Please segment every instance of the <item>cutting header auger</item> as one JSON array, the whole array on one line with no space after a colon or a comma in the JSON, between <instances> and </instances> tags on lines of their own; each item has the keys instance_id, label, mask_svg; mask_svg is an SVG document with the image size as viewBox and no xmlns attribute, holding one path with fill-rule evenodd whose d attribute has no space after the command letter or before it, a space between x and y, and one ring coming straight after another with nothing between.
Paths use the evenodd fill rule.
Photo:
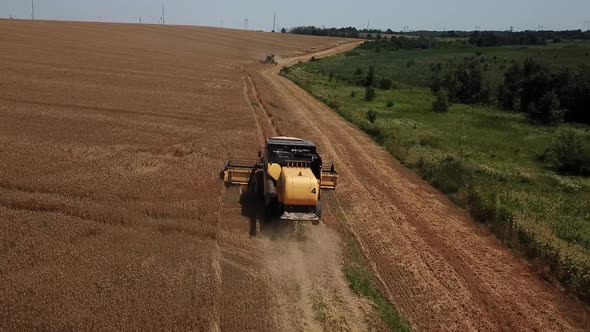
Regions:
<instances>
[{"instance_id":1,"label":"cutting header auger","mask_svg":"<svg viewBox=\"0 0 590 332\"><path fill-rule=\"evenodd\" d=\"M273 219L278 217L282 220L293 221L310 221L315 224L321 222L321 189L336 189L338 177L333 164L323 164L320 156L317 152L316 146L313 142L291 137L274 137L266 140L266 146L260 149L258 155L258 161L237 160L225 162L224 180L227 185L247 185L255 190L264 201L265 213L268 218Z\"/></svg>"}]
</instances>

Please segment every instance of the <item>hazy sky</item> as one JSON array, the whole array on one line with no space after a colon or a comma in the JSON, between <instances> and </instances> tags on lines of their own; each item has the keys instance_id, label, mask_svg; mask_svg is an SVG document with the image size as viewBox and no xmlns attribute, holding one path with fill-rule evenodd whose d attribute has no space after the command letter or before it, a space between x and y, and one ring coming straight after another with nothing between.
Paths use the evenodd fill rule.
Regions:
<instances>
[{"instance_id":1,"label":"hazy sky","mask_svg":"<svg viewBox=\"0 0 590 332\"><path fill-rule=\"evenodd\" d=\"M160 19L162 2L166 5L166 23L177 24L220 26L222 21L225 27L244 28L244 18L249 18L249 29L268 30L272 29L273 13L276 9L278 27L309 25L332 27L352 26L365 28L369 19L371 27L386 29L401 30L406 26L414 30L426 29L449 30L455 29L472 30L478 25L482 29L508 29L513 25L515 30L536 29L541 25L546 29L581 29L585 21L590 20L590 0L407 0L403 1L391 0L344 1L330 0L299 0L293 1L281 0L251 0L247 1L231 0L95 0L34 0L36 19L99 21L120 22L138 22L140 15L144 23L158 23ZM31 0L0 0L0 17L31 18Z\"/></svg>"}]
</instances>

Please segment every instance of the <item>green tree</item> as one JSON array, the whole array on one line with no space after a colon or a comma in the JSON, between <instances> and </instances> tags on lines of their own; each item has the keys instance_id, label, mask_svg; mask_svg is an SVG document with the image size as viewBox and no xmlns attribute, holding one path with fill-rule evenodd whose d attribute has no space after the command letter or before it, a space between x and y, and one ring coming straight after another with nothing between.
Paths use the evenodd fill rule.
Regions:
<instances>
[{"instance_id":1,"label":"green tree","mask_svg":"<svg viewBox=\"0 0 590 332\"><path fill-rule=\"evenodd\" d=\"M443 91L442 90L436 93L436 100L433 102L432 107L432 111L435 112L439 113L443 113L448 111L449 105L447 94Z\"/></svg>"},{"instance_id":2,"label":"green tree","mask_svg":"<svg viewBox=\"0 0 590 332\"><path fill-rule=\"evenodd\" d=\"M431 81L430 87L431 91L435 94L439 92L442 89L443 83L445 79L443 75L443 66L440 62L436 64L431 64Z\"/></svg>"},{"instance_id":3,"label":"green tree","mask_svg":"<svg viewBox=\"0 0 590 332\"><path fill-rule=\"evenodd\" d=\"M522 83L523 74L523 70L520 63L516 62L509 67L504 74L504 82L500 86L498 92L498 101L501 107L505 109L518 109L520 106L520 95Z\"/></svg>"},{"instance_id":4,"label":"green tree","mask_svg":"<svg viewBox=\"0 0 590 332\"><path fill-rule=\"evenodd\" d=\"M375 83L375 70L372 64L369 68L369 71L366 78L366 86L369 87L373 86Z\"/></svg>"},{"instance_id":5,"label":"green tree","mask_svg":"<svg viewBox=\"0 0 590 332\"><path fill-rule=\"evenodd\" d=\"M559 109L559 100L557 96L554 91L549 91L542 96L537 102L530 102L528 105L527 110L529 117L533 120L538 122L542 124L554 124L562 120L561 112Z\"/></svg>"}]
</instances>

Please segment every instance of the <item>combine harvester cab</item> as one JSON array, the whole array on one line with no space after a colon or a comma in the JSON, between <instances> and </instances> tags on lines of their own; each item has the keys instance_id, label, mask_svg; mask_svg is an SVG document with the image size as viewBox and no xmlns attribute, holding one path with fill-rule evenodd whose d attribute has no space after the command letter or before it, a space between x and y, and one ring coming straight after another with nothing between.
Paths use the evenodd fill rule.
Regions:
<instances>
[{"instance_id":1,"label":"combine harvester cab","mask_svg":"<svg viewBox=\"0 0 590 332\"><path fill-rule=\"evenodd\" d=\"M255 189L264 200L266 213L271 220L279 216L281 220L298 221L310 221L317 224L321 221L321 190L335 189L338 181L338 176L333 164L324 165L313 142L291 137L276 137L267 139L266 145L259 153L259 159L255 161L249 161L239 160L226 162L224 173L224 181L229 185L246 185Z\"/></svg>"}]
</instances>

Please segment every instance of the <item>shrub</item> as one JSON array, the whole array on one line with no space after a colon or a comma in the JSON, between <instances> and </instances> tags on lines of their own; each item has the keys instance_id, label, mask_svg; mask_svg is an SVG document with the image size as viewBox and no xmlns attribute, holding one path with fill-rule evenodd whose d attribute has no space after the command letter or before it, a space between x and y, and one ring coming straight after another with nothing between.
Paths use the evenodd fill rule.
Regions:
<instances>
[{"instance_id":1,"label":"shrub","mask_svg":"<svg viewBox=\"0 0 590 332\"><path fill-rule=\"evenodd\" d=\"M334 73L332 72L330 72L329 75L329 82L331 82L332 81L334 77Z\"/></svg>"},{"instance_id":2,"label":"shrub","mask_svg":"<svg viewBox=\"0 0 590 332\"><path fill-rule=\"evenodd\" d=\"M571 129L567 129L565 130L560 130L552 142L549 150L551 155L553 164L559 171L577 174L579 174L590 171L590 144L581 134Z\"/></svg>"},{"instance_id":3,"label":"shrub","mask_svg":"<svg viewBox=\"0 0 590 332\"><path fill-rule=\"evenodd\" d=\"M435 187L440 188L441 191L446 194L456 193L463 188L469 185L471 181L471 174L466 168L461 160L449 156L440 162L437 168L437 171L431 181Z\"/></svg>"},{"instance_id":4,"label":"shrub","mask_svg":"<svg viewBox=\"0 0 590 332\"><path fill-rule=\"evenodd\" d=\"M290 67L284 66L280 71L280 72L285 74L289 74L290 70Z\"/></svg>"},{"instance_id":5,"label":"shrub","mask_svg":"<svg viewBox=\"0 0 590 332\"><path fill-rule=\"evenodd\" d=\"M345 57L359 56L360 54L360 52L356 51L350 51L345 53Z\"/></svg>"},{"instance_id":6,"label":"shrub","mask_svg":"<svg viewBox=\"0 0 590 332\"><path fill-rule=\"evenodd\" d=\"M443 91L439 91L436 95L436 100L433 102L432 106L432 110L433 112L442 113L447 112L449 107L448 99L446 93Z\"/></svg>"},{"instance_id":7,"label":"shrub","mask_svg":"<svg viewBox=\"0 0 590 332\"><path fill-rule=\"evenodd\" d=\"M376 121L377 117L377 113L373 109L369 109L366 114L366 117L369 122L373 124Z\"/></svg>"},{"instance_id":8,"label":"shrub","mask_svg":"<svg viewBox=\"0 0 590 332\"><path fill-rule=\"evenodd\" d=\"M357 94L356 91L352 91L350 95L350 96L354 98L354 96L355 98Z\"/></svg>"},{"instance_id":9,"label":"shrub","mask_svg":"<svg viewBox=\"0 0 590 332\"><path fill-rule=\"evenodd\" d=\"M361 68L357 67L354 74L357 75L362 75L363 71Z\"/></svg>"},{"instance_id":10,"label":"shrub","mask_svg":"<svg viewBox=\"0 0 590 332\"><path fill-rule=\"evenodd\" d=\"M472 175L470 170L464 165L463 161L452 156L449 155L438 161L431 161L423 157L424 156L419 157L414 166L415 166L422 177L446 194L454 194L458 192L462 189L468 187L471 182Z\"/></svg>"},{"instance_id":11,"label":"shrub","mask_svg":"<svg viewBox=\"0 0 590 332\"><path fill-rule=\"evenodd\" d=\"M392 87L393 83L391 79L382 78L379 82L379 85L380 89L385 90L390 90Z\"/></svg>"},{"instance_id":12,"label":"shrub","mask_svg":"<svg viewBox=\"0 0 590 332\"><path fill-rule=\"evenodd\" d=\"M314 57L316 56L312 56L310 60L310 61L314 62L312 61L316 61L318 60Z\"/></svg>"},{"instance_id":13,"label":"shrub","mask_svg":"<svg viewBox=\"0 0 590 332\"><path fill-rule=\"evenodd\" d=\"M365 100L367 101L371 101L375 99L376 95L375 89L370 86L368 86L366 87L365 96Z\"/></svg>"},{"instance_id":14,"label":"shrub","mask_svg":"<svg viewBox=\"0 0 590 332\"><path fill-rule=\"evenodd\" d=\"M334 99L330 99L327 104L330 107L335 110L338 110L340 107L340 102Z\"/></svg>"},{"instance_id":15,"label":"shrub","mask_svg":"<svg viewBox=\"0 0 590 332\"><path fill-rule=\"evenodd\" d=\"M394 106L394 102L392 100L388 100L390 101L387 101L387 105L385 105L389 108L393 107Z\"/></svg>"},{"instance_id":16,"label":"shrub","mask_svg":"<svg viewBox=\"0 0 590 332\"><path fill-rule=\"evenodd\" d=\"M407 63L406 65L408 68L413 66L415 63L414 59L410 59Z\"/></svg>"}]
</instances>

